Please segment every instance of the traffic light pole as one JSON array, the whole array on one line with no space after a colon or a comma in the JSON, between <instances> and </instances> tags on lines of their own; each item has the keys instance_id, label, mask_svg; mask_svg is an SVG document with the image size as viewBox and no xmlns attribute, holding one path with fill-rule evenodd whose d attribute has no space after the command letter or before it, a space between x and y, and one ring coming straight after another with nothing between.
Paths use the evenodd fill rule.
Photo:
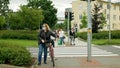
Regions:
<instances>
[{"instance_id":1,"label":"traffic light pole","mask_svg":"<svg viewBox=\"0 0 120 68\"><path fill-rule=\"evenodd\" d=\"M109 27L108 25L109 29L109 43L111 40L111 27L110 16L110 12L111 4L111 0L109 0Z\"/></svg>"},{"instance_id":2,"label":"traffic light pole","mask_svg":"<svg viewBox=\"0 0 120 68\"><path fill-rule=\"evenodd\" d=\"M91 45L92 35L92 31L91 18L91 9L90 0L88 0L87 4L87 8L88 18L87 31L87 50L88 52L87 61L91 61Z\"/></svg>"},{"instance_id":3,"label":"traffic light pole","mask_svg":"<svg viewBox=\"0 0 120 68\"><path fill-rule=\"evenodd\" d=\"M70 18L69 20L70 16L70 12L68 12L68 25L67 29L68 33L68 45L70 45L69 33L70 31L69 30L69 26Z\"/></svg>"}]
</instances>

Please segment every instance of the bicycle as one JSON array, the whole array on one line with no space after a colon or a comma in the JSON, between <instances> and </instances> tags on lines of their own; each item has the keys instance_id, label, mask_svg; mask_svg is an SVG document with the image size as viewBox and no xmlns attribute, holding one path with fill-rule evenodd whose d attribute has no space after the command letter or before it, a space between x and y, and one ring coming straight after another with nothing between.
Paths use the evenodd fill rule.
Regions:
<instances>
[{"instance_id":1,"label":"bicycle","mask_svg":"<svg viewBox=\"0 0 120 68\"><path fill-rule=\"evenodd\" d=\"M52 64L53 62L53 67L55 67L55 63L54 54L54 50L52 44L50 44L49 49L49 55L51 59Z\"/></svg>"}]
</instances>

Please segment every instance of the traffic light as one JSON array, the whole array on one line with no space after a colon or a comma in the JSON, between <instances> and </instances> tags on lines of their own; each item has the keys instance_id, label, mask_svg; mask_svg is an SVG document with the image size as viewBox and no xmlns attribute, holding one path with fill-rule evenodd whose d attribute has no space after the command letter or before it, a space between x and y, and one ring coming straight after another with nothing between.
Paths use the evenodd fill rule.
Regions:
<instances>
[{"instance_id":1,"label":"traffic light","mask_svg":"<svg viewBox=\"0 0 120 68\"><path fill-rule=\"evenodd\" d=\"M69 19L71 22L74 18L74 13L73 12L69 12ZM68 19L68 12L65 12L65 19Z\"/></svg>"},{"instance_id":2,"label":"traffic light","mask_svg":"<svg viewBox=\"0 0 120 68\"><path fill-rule=\"evenodd\" d=\"M68 19L68 12L65 12L65 19Z\"/></svg>"},{"instance_id":3,"label":"traffic light","mask_svg":"<svg viewBox=\"0 0 120 68\"><path fill-rule=\"evenodd\" d=\"M70 21L74 20L74 13L72 12L70 12L70 19L69 17Z\"/></svg>"}]
</instances>

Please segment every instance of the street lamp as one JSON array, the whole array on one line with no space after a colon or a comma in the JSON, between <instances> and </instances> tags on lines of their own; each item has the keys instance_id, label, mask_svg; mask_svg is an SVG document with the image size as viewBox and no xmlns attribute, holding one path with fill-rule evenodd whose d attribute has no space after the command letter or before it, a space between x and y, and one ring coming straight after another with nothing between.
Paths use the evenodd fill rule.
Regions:
<instances>
[{"instance_id":1,"label":"street lamp","mask_svg":"<svg viewBox=\"0 0 120 68\"><path fill-rule=\"evenodd\" d=\"M87 46L88 50L87 48L88 52L87 61L91 61L91 45L92 35L92 31L91 18L91 9L90 0L88 0L87 4L87 8L88 18L87 31Z\"/></svg>"},{"instance_id":2,"label":"street lamp","mask_svg":"<svg viewBox=\"0 0 120 68\"><path fill-rule=\"evenodd\" d=\"M41 28L41 20L40 18L39 27L39 31ZM37 7L40 9L41 7L42 6Z\"/></svg>"},{"instance_id":3,"label":"street lamp","mask_svg":"<svg viewBox=\"0 0 120 68\"><path fill-rule=\"evenodd\" d=\"M109 43L111 40L111 25L110 18L110 14L111 4L111 0L107 0L109 1Z\"/></svg>"}]
</instances>

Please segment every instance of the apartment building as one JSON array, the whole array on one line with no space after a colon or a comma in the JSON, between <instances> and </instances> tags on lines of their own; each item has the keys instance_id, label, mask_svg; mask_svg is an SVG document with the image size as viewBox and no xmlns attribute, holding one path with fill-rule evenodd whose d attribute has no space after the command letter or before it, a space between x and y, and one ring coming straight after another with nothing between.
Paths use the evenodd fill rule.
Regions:
<instances>
[{"instance_id":1,"label":"apartment building","mask_svg":"<svg viewBox=\"0 0 120 68\"><path fill-rule=\"evenodd\" d=\"M106 17L106 22L107 20L106 24L102 30L108 30L109 22L109 15L110 17L111 28L110 26L111 30L120 30L120 3L116 2L112 3L114 2L111 3L110 16L109 14L109 5L107 1L95 0L97 1L92 1L91 4L91 11L94 7L94 4L97 3L101 6L102 10L101 8L101 12L103 12L104 13ZM80 28L82 16L84 12L85 12L87 16L87 2L86 1L82 1L78 0L79 1L73 1L72 4L72 10L74 14L74 20L72 20L72 24L71 22L73 28L76 24L77 26L79 31L80 30L85 30L87 29L82 29Z\"/></svg>"}]
</instances>

